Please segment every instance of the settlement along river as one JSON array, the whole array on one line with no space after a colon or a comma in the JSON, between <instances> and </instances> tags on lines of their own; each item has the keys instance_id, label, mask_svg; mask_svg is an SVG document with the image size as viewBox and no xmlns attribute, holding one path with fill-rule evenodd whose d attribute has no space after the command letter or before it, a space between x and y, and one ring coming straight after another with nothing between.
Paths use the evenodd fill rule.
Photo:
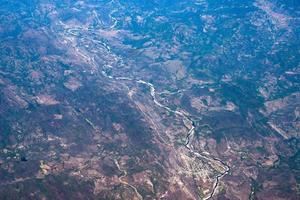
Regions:
<instances>
[{"instance_id":1,"label":"settlement along river","mask_svg":"<svg viewBox=\"0 0 300 200\"><path fill-rule=\"evenodd\" d=\"M150 90L150 93L155 104L160 107L181 117L188 131L186 135L186 141L184 146L193 154L197 157L199 158L203 158L212 162L217 163L223 167L224 171L216 176L216 179L212 189L212 192L205 198L202 200L207 200L212 198L213 197L220 182L220 179L230 172L230 167L220 159L196 152L190 145L192 136L194 135L195 131L195 122L187 115L182 112L175 110L174 110L169 107L162 104L157 100L156 95L156 90L153 84L145 81L143 80L135 80L131 78L127 77L116 77L110 76L104 71L102 71L102 74L109 79L120 80L134 81L140 84L143 84L148 86ZM134 189L137 194L137 190L135 187ZM135 186L129 185L133 188ZM142 196L138 194L139 198ZM188 127L188 125L189 124L192 126Z\"/></svg>"}]
</instances>

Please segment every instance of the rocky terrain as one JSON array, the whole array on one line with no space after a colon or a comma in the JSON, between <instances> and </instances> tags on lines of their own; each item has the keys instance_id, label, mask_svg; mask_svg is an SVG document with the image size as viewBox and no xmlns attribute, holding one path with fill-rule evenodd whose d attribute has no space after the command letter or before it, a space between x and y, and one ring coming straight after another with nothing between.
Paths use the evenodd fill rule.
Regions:
<instances>
[{"instance_id":1,"label":"rocky terrain","mask_svg":"<svg viewBox=\"0 0 300 200\"><path fill-rule=\"evenodd\" d=\"M218 199L222 200L249 199L284 199L295 200L300 198L300 10L300 3L293 0L284 1L255 0L235 1L211 0L153 1L137 0L128 1L112 0L44 0L18 1L0 0L0 199L179 199Z\"/></svg>"}]
</instances>

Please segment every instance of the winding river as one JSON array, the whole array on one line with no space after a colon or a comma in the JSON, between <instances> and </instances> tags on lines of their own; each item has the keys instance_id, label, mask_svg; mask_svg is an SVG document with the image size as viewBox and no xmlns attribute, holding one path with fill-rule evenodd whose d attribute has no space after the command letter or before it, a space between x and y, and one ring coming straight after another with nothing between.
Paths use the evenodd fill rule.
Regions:
<instances>
[{"instance_id":1,"label":"winding river","mask_svg":"<svg viewBox=\"0 0 300 200\"><path fill-rule=\"evenodd\" d=\"M149 87L150 93L154 103L159 107L160 107L181 117L182 117L185 126L188 130L187 134L186 135L186 141L184 146L193 154L198 158L203 158L208 160L212 162L217 162L224 168L224 172L221 173L216 176L216 179L212 189L212 192L205 198L203 198L203 200L207 200L212 198L216 192L217 189L220 183L220 179L230 172L230 167L223 161L217 158L204 154L203 154L196 152L190 144L191 143L191 139L195 132L195 127L196 129L195 123L189 116L184 113L177 110L174 110L169 107L162 104L157 100L156 95L156 91L155 87L152 83L144 81L145 80L137 80L127 77L116 77L110 76L104 71L102 71L102 74L107 78L117 80L122 80L133 81L140 84L143 84ZM190 123L191 127L188 126ZM137 192L136 188L135 191Z\"/></svg>"},{"instance_id":2,"label":"winding river","mask_svg":"<svg viewBox=\"0 0 300 200\"><path fill-rule=\"evenodd\" d=\"M162 104L157 100L156 95L157 95L155 86L151 83L143 80L138 80L133 78L127 77L115 77L107 74L106 71L102 71L102 75L107 78L117 81L131 81L139 84L143 84L149 87L149 90L153 101L157 106L162 108L181 117L184 123L184 125L188 130L186 136L186 140L184 145L187 150L200 159L205 159L216 164L217 163L225 170L216 176L214 185L211 192L208 196L202 199L207 200L212 198L214 196L222 178L229 173L231 169L226 163L219 159L211 156L212 155L197 152L191 145L191 141L195 132L196 125L189 115L177 110L174 110L169 107ZM80 55L90 62L94 67L98 66L93 58L85 51L79 48L77 44L71 46L73 46ZM110 47L104 42L100 40L92 39L85 37L85 39L90 41L99 43L105 47L108 53L112 54L115 59L116 60L124 61L121 58L112 52ZM142 196L138 192L136 188L128 183L123 181L122 179L126 173L120 167L119 170L123 172L123 176L119 177L121 182L131 187L136 192L139 199L142 199ZM69 35L73 35L81 31L81 28L76 27L75 29L65 28L64 34ZM67 38L66 38L70 43L74 43ZM66 26L65 24L61 23L62 25ZM178 90L181 91L183 90Z\"/></svg>"}]
</instances>

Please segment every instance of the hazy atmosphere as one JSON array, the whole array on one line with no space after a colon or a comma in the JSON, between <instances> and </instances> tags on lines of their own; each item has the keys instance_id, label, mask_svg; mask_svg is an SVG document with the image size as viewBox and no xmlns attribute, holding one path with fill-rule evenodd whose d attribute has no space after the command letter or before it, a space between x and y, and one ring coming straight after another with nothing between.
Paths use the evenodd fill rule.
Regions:
<instances>
[{"instance_id":1,"label":"hazy atmosphere","mask_svg":"<svg viewBox=\"0 0 300 200\"><path fill-rule=\"evenodd\" d=\"M300 200L300 0L57 0L0 0L0 200L32 199L51 200L83 199L126 200Z\"/></svg>"}]
</instances>

